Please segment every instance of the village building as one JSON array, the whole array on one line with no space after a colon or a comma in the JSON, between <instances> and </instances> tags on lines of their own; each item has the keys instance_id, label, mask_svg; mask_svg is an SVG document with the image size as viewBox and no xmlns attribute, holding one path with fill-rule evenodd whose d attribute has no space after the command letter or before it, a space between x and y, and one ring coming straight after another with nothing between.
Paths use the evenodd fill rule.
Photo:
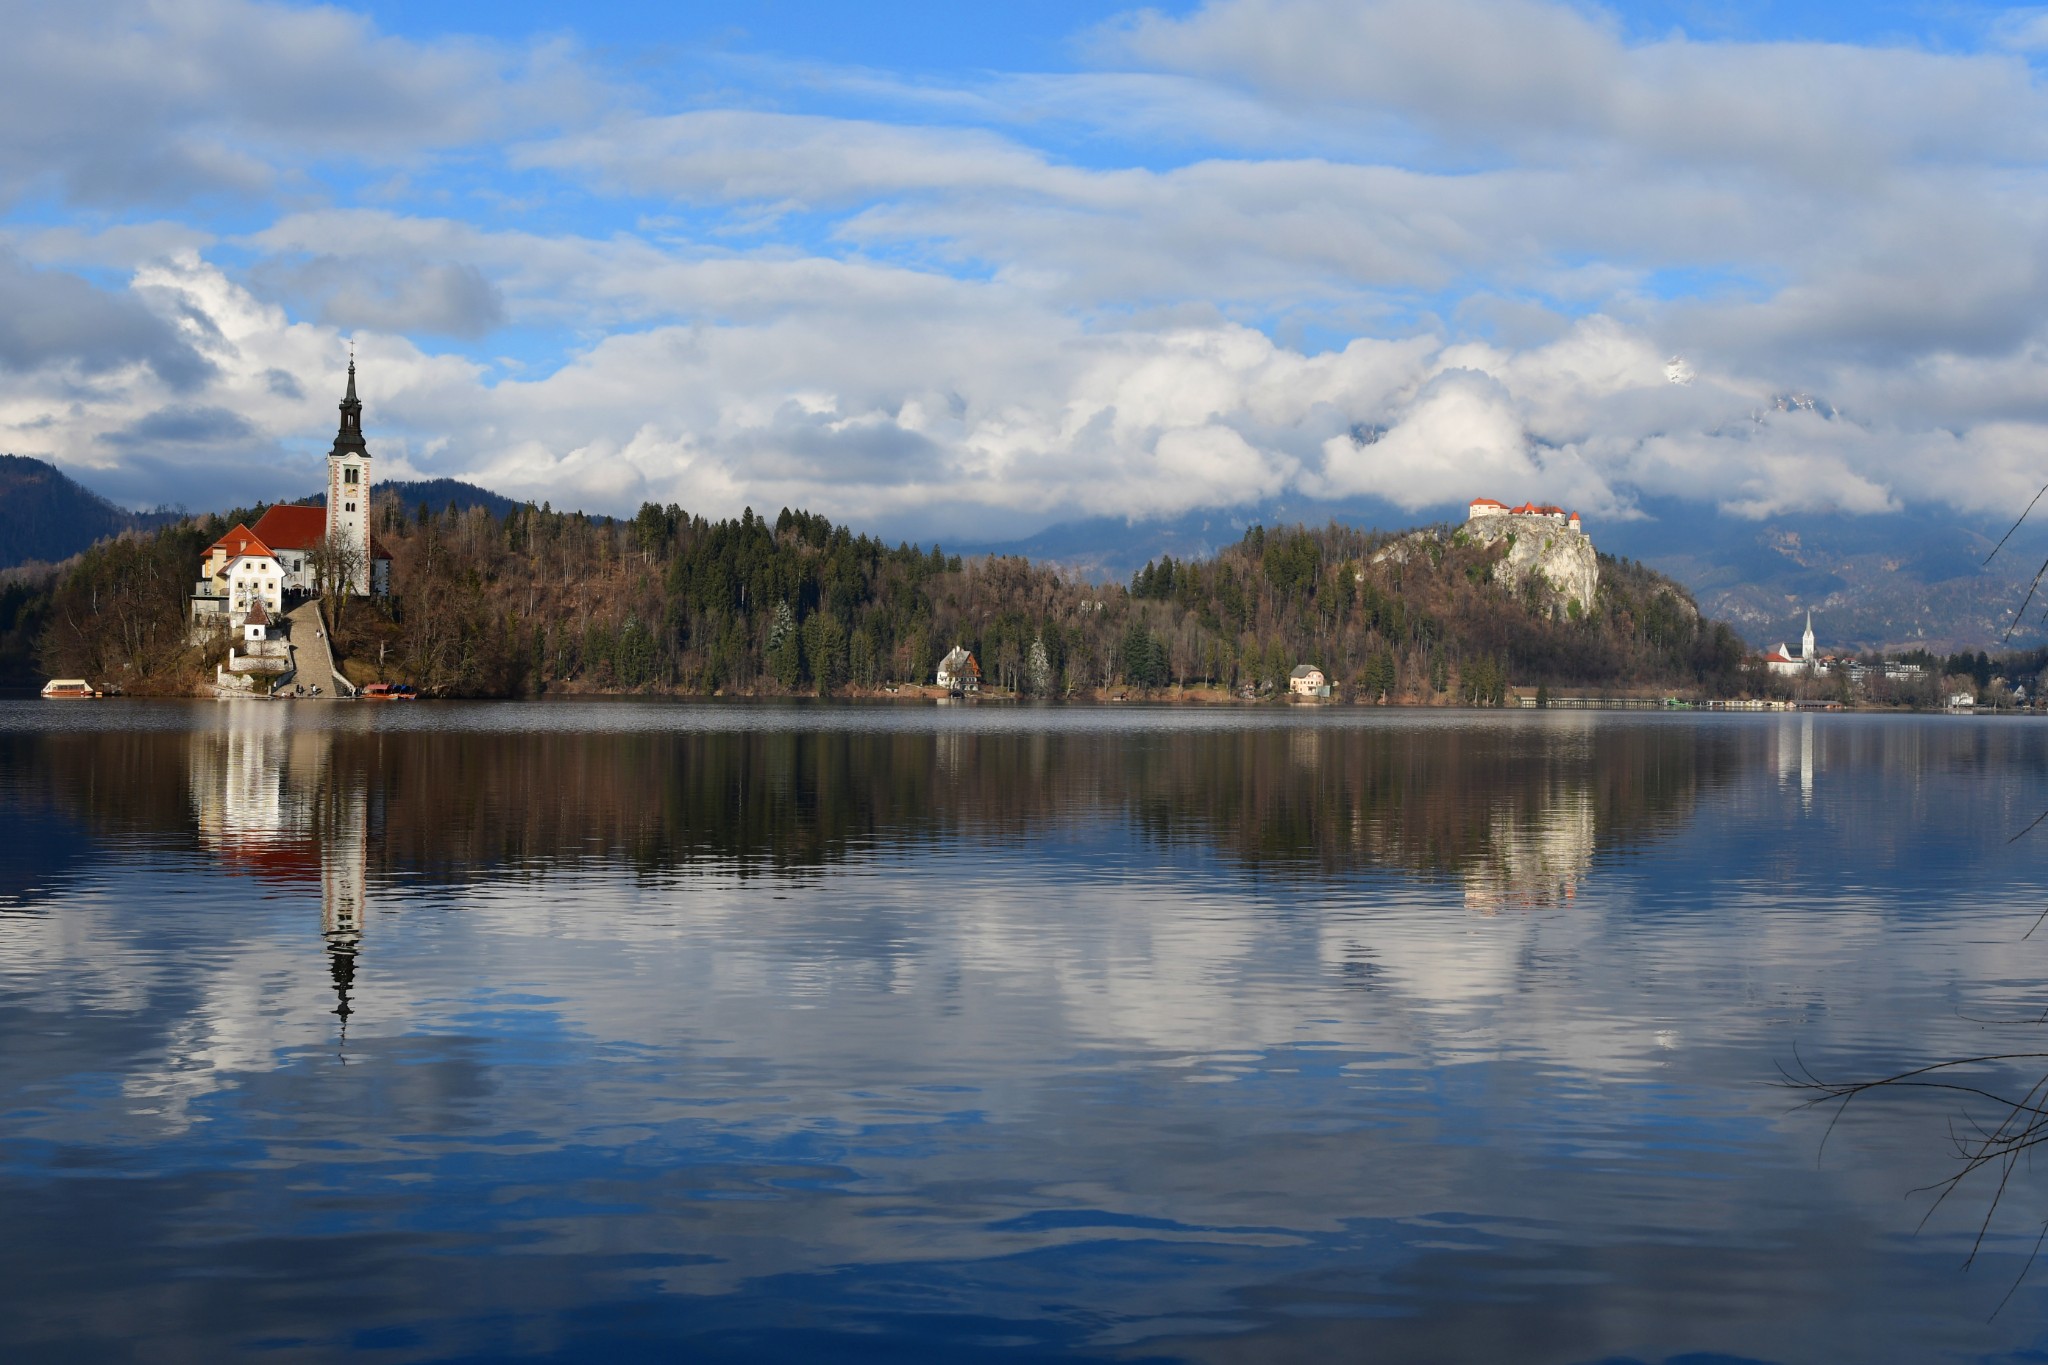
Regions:
<instances>
[{"instance_id":1,"label":"village building","mask_svg":"<svg viewBox=\"0 0 2048 1365\"><path fill-rule=\"evenodd\" d=\"M193 598L194 618L230 614L238 623L256 604L274 614L282 611L286 579L284 568L274 551L249 526L239 523L205 550Z\"/></svg>"},{"instance_id":2,"label":"village building","mask_svg":"<svg viewBox=\"0 0 2048 1365\"><path fill-rule=\"evenodd\" d=\"M1289 674L1289 690L1292 695L1303 697L1326 697L1332 694L1325 674L1316 665L1302 664L1296 666Z\"/></svg>"},{"instance_id":3,"label":"village building","mask_svg":"<svg viewBox=\"0 0 2048 1365\"><path fill-rule=\"evenodd\" d=\"M937 685L951 692L965 694L978 692L981 678L981 670L973 655L957 644L939 663L936 676Z\"/></svg>"}]
</instances>

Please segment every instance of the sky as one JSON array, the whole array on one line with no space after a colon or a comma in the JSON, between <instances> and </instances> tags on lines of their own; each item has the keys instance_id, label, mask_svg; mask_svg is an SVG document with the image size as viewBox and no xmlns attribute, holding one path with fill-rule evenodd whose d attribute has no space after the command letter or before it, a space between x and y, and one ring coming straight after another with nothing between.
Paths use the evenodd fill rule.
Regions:
<instances>
[{"instance_id":1,"label":"sky","mask_svg":"<svg viewBox=\"0 0 2048 1365\"><path fill-rule=\"evenodd\" d=\"M208 509L316 491L352 344L379 479L460 477L517 497L624 514L648 499L712 516L800 506L885 535L1017 538L1078 515L1150 518L1279 499L1370 500L1431 517L1479 495L1557 503L1615 521L1682 506L1741 521L1837 513L2008 512L2048 478L2047 12L1958 4L1562 4L1515 0L1210 0L1145 8L1077 0L988 7L894 3L292 5L233 0L0 0L0 443L0 451L48 459L123 503Z\"/></svg>"}]
</instances>

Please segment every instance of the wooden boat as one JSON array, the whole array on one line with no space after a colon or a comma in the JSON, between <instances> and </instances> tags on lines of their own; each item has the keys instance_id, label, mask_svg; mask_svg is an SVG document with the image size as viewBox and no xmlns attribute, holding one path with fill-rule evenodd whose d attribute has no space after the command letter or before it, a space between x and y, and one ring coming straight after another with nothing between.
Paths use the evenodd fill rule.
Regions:
<instances>
[{"instance_id":1,"label":"wooden boat","mask_svg":"<svg viewBox=\"0 0 2048 1365\"><path fill-rule=\"evenodd\" d=\"M99 699L103 694L84 679L51 679L42 687L41 696L46 699Z\"/></svg>"},{"instance_id":2,"label":"wooden boat","mask_svg":"<svg viewBox=\"0 0 2048 1365\"><path fill-rule=\"evenodd\" d=\"M403 683L390 683L379 682L366 685L360 692L361 699L376 701L408 701L417 699L417 694L411 685Z\"/></svg>"}]
</instances>

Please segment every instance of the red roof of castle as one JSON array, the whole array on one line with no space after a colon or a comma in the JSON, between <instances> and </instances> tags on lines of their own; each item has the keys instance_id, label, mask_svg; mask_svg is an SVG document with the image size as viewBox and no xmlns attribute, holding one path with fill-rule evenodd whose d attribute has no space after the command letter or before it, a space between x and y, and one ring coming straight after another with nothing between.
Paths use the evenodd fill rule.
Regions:
<instances>
[{"instance_id":1,"label":"red roof of castle","mask_svg":"<svg viewBox=\"0 0 2048 1365\"><path fill-rule=\"evenodd\" d=\"M1489 506L1500 507L1505 505L1490 498L1482 498L1474 498L1469 505L1474 507L1483 506Z\"/></svg>"},{"instance_id":2,"label":"red roof of castle","mask_svg":"<svg viewBox=\"0 0 2048 1365\"><path fill-rule=\"evenodd\" d=\"M283 549L311 551L326 536L326 508L318 506L297 506L275 505L267 510L257 523L256 534L271 545Z\"/></svg>"}]
</instances>

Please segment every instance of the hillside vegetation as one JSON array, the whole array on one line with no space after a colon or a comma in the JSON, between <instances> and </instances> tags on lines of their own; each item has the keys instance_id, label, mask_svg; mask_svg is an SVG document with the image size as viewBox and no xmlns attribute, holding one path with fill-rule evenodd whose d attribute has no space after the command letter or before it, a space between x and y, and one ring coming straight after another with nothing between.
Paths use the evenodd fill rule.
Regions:
<instances>
[{"instance_id":1,"label":"hillside vegetation","mask_svg":"<svg viewBox=\"0 0 2048 1365\"><path fill-rule=\"evenodd\" d=\"M84 487L53 465L37 459L0 454L0 569L36 562L52 563L69 558L96 542L126 531L150 529L176 520L174 513L130 513Z\"/></svg>"},{"instance_id":2,"label":"hillside vegetation","mask_svg":"<svg viewBox=\"0 0 2048 1365\"><path fill-rule=\"evenodd\" d=\"M1127 585L1089 585L1018 558L960 559L936 547L890 546L801 511L716 521L649 504L628 521L520 506L499 517L482 508L408 507L388 496L379 501L375 533L394 557L392 599L343 603L333 623L336 642L356 674L412 681L431 696L514 696L559 691L815 694L930 680L937 659L956 642L977 653L989 686L1036 697L1188 685L1272 693L1297 662L1316 663L1350 696L1426 703L1501 702L1508 687L1738 689L1741 645L1724 626L1702 619L1682 589L1639 565L1604 558L1597 601L1569 616L1543 607L1533 589L1513 593L1492 580L1500 549L1433 536L1404 562L1371 560L1393 538L1339 526L1252 530L1210 560L1152 562ZM246 510L103 544L15 614L41 623L38 646L44 669L142 691L189 687L211 664L184 646L185 592L200 550Z\"/></svg>"}]
</instances>

